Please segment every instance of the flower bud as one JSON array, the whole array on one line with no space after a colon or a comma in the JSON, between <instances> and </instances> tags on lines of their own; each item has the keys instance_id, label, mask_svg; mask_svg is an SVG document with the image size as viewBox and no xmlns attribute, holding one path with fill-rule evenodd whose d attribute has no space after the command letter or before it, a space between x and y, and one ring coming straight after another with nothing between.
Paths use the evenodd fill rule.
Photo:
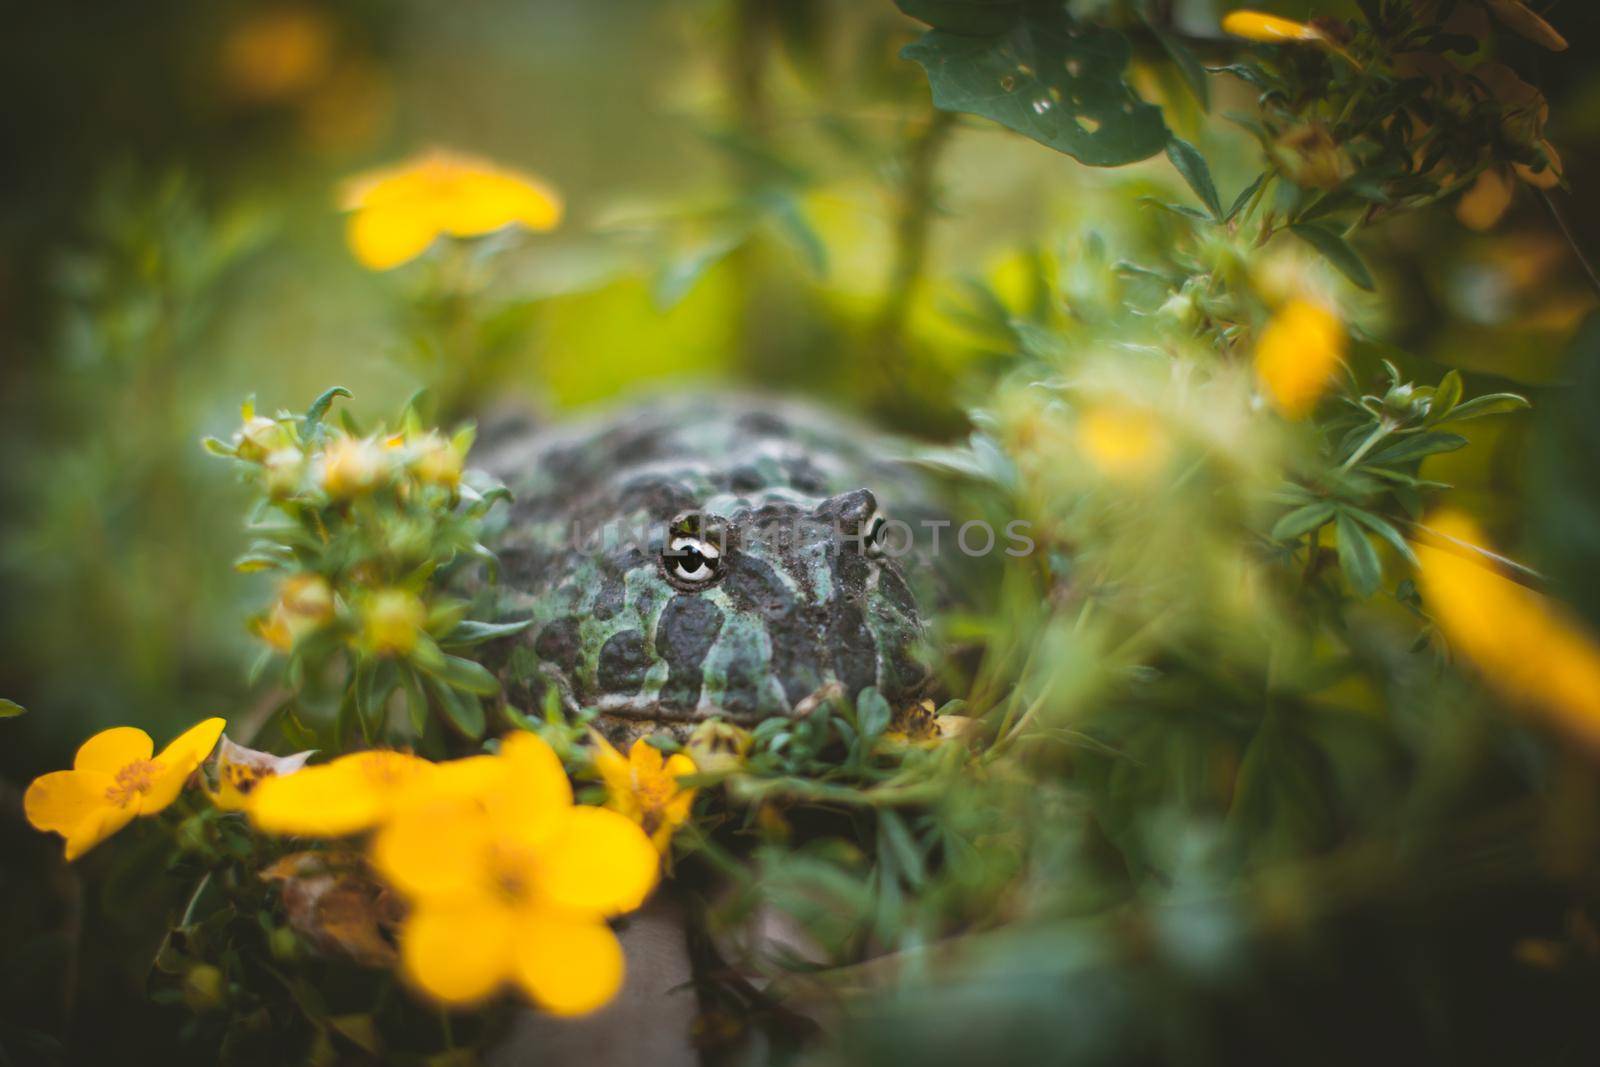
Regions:
<instances>
[{"instance_id":1,"label":"flower bud","mask_svg":"<svg viewBox=\"0 0 1600 1067\"><path fill-rule=\"evenodd\" d=\"M263 461L265 476L265 486L269 495L276 499L288 497L300 489L305 471L305 456L299 449L290 447L276 450L268 454Z\"/></svg>"},{"instance_id":2,"label":"flower bud","mask_svg":"<svg viewBox=\"0 0 1600 1067\"><path fill-rule=\"evenodd\" d=\"M347 499L372 491L384 481L389 471L388 459L380 447L368 439L341 437L327 447L321 459L321 486L334 499Z\"/></svg>"},{"instance_id":3,"label":"flower bud","mask_svg":"<svg viewBox=\"0 0 1600 1067\"><path fill-rule=\"evenodd\" d=\"M463 469L463 457L443 436L431 430L416 442L411 467L417 479L424 484L453 490L459 485Z\"/></svg>"},{"instance_id":4,"label":"flower bud","mask_svg":"<svg viewBox=\"0 0 1600 1067\"><path fill-rule=\"evenodd\" d=\"M286 428L278 421L261 416L252 416L247 418L240 430L235 433L236 454L241 458L254 462L261 462L268 454L291 445L291 440Z\"/></svg>"},{"instance_id":5,"label":"flower bud","mask_svg":"<svg viewBox=\"0 0 1600 1067\"><path fill-rule=\"evenodd\" d=\"M752 736L749 731L727 722L711 719L698 724L689 736L687 744L689 754L697 769L708 774L730 773L741 769L752 742Z\"/></svg>"},{"instance_id":6,"label":"flower bud","mask_svg":"<svg viewBox=\"0 0 1600 1067\"><path fill-rule=\"evenodd\" d=\"M288 653L303 636L324 626L333 617L334 605L332 588L320 575L307 573L290 576L280 585L279 598L268 614L256 624L256 635L280 652Z\"/></svg>"},{"instance_id":7,"label":"flower bud","mask_svg":"<svg viewBox=\"0 0 1600 1067\"><path fill-rule=\"evenodd\" d=\"M363 642L373 652L380 655L407 655L415 648L427 618L426 606L416 595L406 590L391 588L377 591L368 599L363 612Z\"/></svg>"},{"instance_id":8,"label":"flower bud","mask_svg":"<svg viewBox=\"0 0 1600 1067\"><path fill-rule=\"evenodd\" d=\"M186 972L182 984L182 995L187 1006L197 1014L217 1009L225 1002L226 980L221 970L211 964L197 963Z\"/></svg>"}]
</instances>

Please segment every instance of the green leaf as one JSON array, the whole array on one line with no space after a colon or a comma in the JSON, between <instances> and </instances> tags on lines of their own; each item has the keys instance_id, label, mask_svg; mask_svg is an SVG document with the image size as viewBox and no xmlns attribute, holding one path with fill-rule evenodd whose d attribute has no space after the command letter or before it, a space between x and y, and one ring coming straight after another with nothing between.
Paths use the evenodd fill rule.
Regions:
<instances>
[{"instance_id":1,"label":"green leaf","mask_svg":"<svg viewBox=\"0 0 1600 1067\"><path fill-rule=\"evenodd\" d=\"M670 259L655 281L653 288L653 301L658 312L670 310L683 300L706 273L745 240L745 233L741 231L704 241Z\"/></svg>"},{"instance_id":2,"label":"green leaf","mask_svg":"<svg viewBox=\"0 0 1600 1067\"><path fill-rule=\"evenodd\" d=\"M1270 172L1263 172L1240 192L1224 217L1224 221L1231 221L1237 216L1270 176Z\"/></svg>"},{"instance_id":3,"label":"green leaf","mask_svg":"<svg viewBox=\"0 0 1600 1067\"><path fill-rule=\"evenodd\" d=\"M405 700L408 717L414 736L420 737L425 733L428 716L428 701L422 690L421 681L417 673L408 666L402 666L399 673L401 685L405 695Z\"/></svg>"},{"instance_id":4,"label":"green leaf","mask_svg":"<svg viewBox=\"0 0 1600 1067\"><path fill-rule=\"evenodd\" d=\"M1355 249L1338 233L1322 225L1296 223L1290 227L1292 233L1313 247L1354 284L1365 290L1371 291L1376 287L1371 273Z\"/></svg>"},{"instance_id":5,"label":"green leaf","mask_svg":"<svg viewBox=\"0 0 1600 1067\"><path fill-rule=\"evenodd\" d=\"M1458 422L1493 415L1528 409L1532 406L1526 398L1514 393L1496 393L1482 396L1457 404L1451 411L1448 417L1440 422Z\"/></svg>"},{"instance_id":6,"label":"green leaf","mask_svg":"<svg viewBox=\"0 0 1600 1067\"><path fill-rule=\"evenodd\" d=\"M203 438L201 443L204 450L210 454L228 458L234 458L238 455L235 447L215 437L208 436Z\"/></svg>"},{"instance_id":7,"label":"green leaf","mask_svg":"<svg viewBox=\"0 0 1600 1067\"><path fill-rule=\"evenodd\" d=\"M1420 566L1411 547L1400 532L1392 524L1382 517L1362 509L1346 507L1343 511L1376 533L1387 542L1413 567Z\"/></svg>"},{"instance_id":8,"label":"green leaf","mask_svg":"<svg viewBox=\"0 0 1600 1067\"><path fill-rule=\"evenodd\" d=\"M418 665L431 676L455 689L479 695L490 696L498 694L501 688L500 682L492 672L474 661L453 655L444 655L441 660Z\"/></svg>"},{"instance_id":9,"label":"green leaf","mask_svg":"<svg viewBox=\"0 0 1600 1067\"><path fill-rule=\"evenodd\" d=\"M922 854L911 832L898 812L884 807L878 813L881 838L887 849L893 853L909 887L915 890L921 888L926 880L926 865Z\"/></svg>"},{"instance_id":10,"label":"green leaf","mask_svg":"<svg viewBox=\"0 0 1600 1067\"><path fill-rule=\"evenodd\" d=\"M892 718L892 710L880 691L874 687L867 687L861 691L856 701L856 717L858 730L863 740L863 750L870 749L871 745L887 728Z\"/></svg>"},{"instance_id":11,"label":"green leaf","mask_svg":"<svg viewBox=\"0 0 1600 1067\"><path fill-rule=\"evenodd\" d=\"M1270 535L1274 541L1287 541L1293 539L1321 526L1332 519L1337 509L1335 505L1325 500L1303 506L1283 516L1272 528Z\"/></svg>"},{"instance_id":12,"label":"green leaf","mask_svg":"<svg viewBox=\"0 0 1600 1067\"><path fill-rule=\"evenodd\" d=\"M1425 432L1405 437L1375 452L1363 461L1363 465L1390 464L1412 460L1434 454L1458 450L1468 443L1466 438L1456 434L1437 432Z\"/></svg>"},{"instance_id":13,"label":"green leaf","mask_svg":"<svg viewBox=\"0 0 1600 1067\"><path fill-rule=\"evenodd\" d=\"M971 36L936 28L902 50L902 57L919 63L925 69L937 108L983 115L1091 166L1117 166L1145 159L1164 149L1169 136L1160 109L1139 99L1122 79L1132 51L1126 39L1114 31L1076 23L1063 9L1040 7L1014 17L1004 31ZM973 5L975 11L1000 5Z\"/></svg>"},{"instance_id":14,"label":"green leaf","mask_svg":"<svg viewBox=\"0 0 1600 1067\"><path fill-rule=\"evenodd\" d=\"M1330 842L1337 824L1329 797L1330 789L1328 759L1313 741L1298 730L1291 729L1279 713L1270 712L1243 754L1227 819L1254 863L1302 855Z\"/></svg>"},{"instance_id":15,"label":"green leaf","mask_svg":"<svg viewBox=\"0 0 1600 1067\"><path fill-rule=\"evenodd\" d=\"M434 699L450 723L468 738L476 740L482 736L486 725L485 713L480 699L472 694L462 692L435 678L427 678L427 686Z\"/></svg>"},{"instance_id":16,"label":"green leaf","mask_svg":"<svg viewBox=\"0 0 1600 1067\"><path fill-rule=\"evenodd\" d=\"M1431 425L1443 421L1459 402L1463 393L1463 383L1459 371L1452 369L1443 377L1434 391L1426 422Z\"/></svg>"},{"instance_id":17,"label":"green leaf","mask_svg":"<svg viewBox=\"0 0 1600 1067\"><path fill-rule=\"evenodd\" d=\"M347 389L341 386L335 386L325 391L312 403L303 420L303 428L307 431L314 430L319 426L336 397L350 398L353 394Z\"/></svg>"},{"instance_id":18,"label":"green leaf","mask_svg":"<svg viewBox=\"0 0 1600 1067\"><path fill-rule=\"evenodd\" d=\"M1338 554L1341 567L1352 587L1363 598L1371 596L1378 588L1381 581L1381 565L1376 553L1368 539L1348 513L1341 511L1337 517L1336 526L1338 533Z\"/></svg>"},{"instance_id":19,"label":"green leaf","mask_svg":"<svg viewBox=\"0 0 1600 1067\"><path fill-rule=\"evenodd\" d=\"M1196 147L1181 138L1174 136L1167 141L1166 152L1169 159L1214 218L1220 219L1222 215L1221 203L1207 163Z\"/></svg>"},{"instance_id":20,"label":"green leaf","mask_svg":"<svg viewBox=\"0 0 1600 1067\"><path fill-rule=\"evenodd\" d=\"M460 623L444 637L440 639L441 646L448 648L461 648L468 647L501 637L510 636L526 630L534 620L530 618L519 622L495 623L467 620Z\"/></svg>"},{"instance_id":21,"label":"green leaf","mask_svg":"<svg viewBox=\"0 0 1600 1067\"><path fill-rule=\"evenodd\" d=\"M26 709L19 704L8 699L0 698L0 719L14 718L22 715L26 713Z\"/></svg>"}]
</instances>

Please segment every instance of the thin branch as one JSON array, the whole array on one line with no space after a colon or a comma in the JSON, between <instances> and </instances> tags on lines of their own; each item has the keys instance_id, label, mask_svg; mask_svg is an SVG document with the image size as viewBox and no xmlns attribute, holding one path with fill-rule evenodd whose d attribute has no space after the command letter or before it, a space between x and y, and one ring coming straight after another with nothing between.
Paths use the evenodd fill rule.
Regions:
<instances>
[{"instance_id":1,"label":"thin branch","mask_svg":"<svg viewBox=\"0 0 1600 1067\"><path fill-rule=\"evenodd\" d=\"M1578 262L1583 269L1592 288L1600 296L1600 276L1584 252L1566 219L1547 190L1540 189L1538 194L1569 246Z\"/></svg>"}]
</instances>

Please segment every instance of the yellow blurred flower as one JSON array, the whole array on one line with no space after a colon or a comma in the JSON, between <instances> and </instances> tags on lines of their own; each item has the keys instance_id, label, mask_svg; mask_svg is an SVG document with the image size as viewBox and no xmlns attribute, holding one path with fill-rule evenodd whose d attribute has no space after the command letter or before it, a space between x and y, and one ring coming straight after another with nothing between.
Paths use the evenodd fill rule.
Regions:
<instances>
[{"instance_id":1,"label":"yellow blurred flower","mask_svg":"<svg viewBox=\"0 0 1600 1067\"><path fill-rule=\"evenodd\" d=\"M1079 415L1076 426L1076 444L1102 475L1119 480L1136 481L1146 478L1164 464L1170 452L1170 439L1159 420L1149 412L1114 404L1090 408Z\"/></svg>"},{"instance_id":2,"label":"yellow blurred flower","mask_svg":"<svg viewBox=\"0 0 1600 1067\"><path fill-rule=\"evenodd\" d=\"M427 619L427 610L420 598L407 590L391 588L376 591L367 598L362 610L362 645L375 655L407 655L415 649Z\"/></svg>"},{"instance_id":3,"label":"yellow blurred flower","mask_svg":"<svg viewBox=\"0 0 1600 1067\"><path fill-rule=\"evenodd\" d=\"M1346 338L1344 328L1338 317L1321 304L1301 297L1290 301L1276 313L1262 332L1255 350L1255 368L1259 383L1276 408L1288 418L1303 419L1313 410L1344 357Z\"/></svg>"},{"instance_id":4,"label":"yellow blurred flower","mask_svg":"<svg viewBox=\"0 0 1600 1067\"><path fill-rule=\"evenodd\" d=\"M325 625L332 618L334 610L333 591L325 579L315 574L297 574L289 577L281 584L278 598L265 617L258 619L255 624L256 635L280 652L289 653L301 638Z\"/></svg>"},{"instance_id":5,"label":"yellow blurred flower","mask_svg":"<svg viewBox=\"0 0 1600 1067\"><path fill-rule=\"evenodd\" d=\"M464 452L440 433L431 430L409 443L412 455L410 466L415 477L423 483L453 490L459 486L464 466Z\"/></svg>"},{"instance_id":6,"label":"yellow blurred flower","mask_svg":"<svg viewBox=\"0 0 1600 1067\"><path fill-rule=\"evenodd\" d=\"M240 745L223 735L217 750L217 788L206 790L214 805L223 811L243 811L247 806L249 796L260 782L266 778L295 773L301 769L314 751L310 749L284 758Z\"/></svg>"},{"instance_id":7,"label":"yellow blurred flower","mask_svg":"<svg viewBox=\"0 0 1600 1067\"><path fill-rule=\"evenodd\" d=\"M1562 727L1587 743L1600 746L1600 643L1565 608L1500 575L1468 557L1423 541L1414 545L1420 562L1420 589L1443 634L1509 702L1538 707ZM1482 533L1471 519L1457 511L1446 511L1431 516L1426 525L1443 538L1482 548L1487 547Z\"/></svg>"},{"instance_id":8,"label":"yellow blurred flower","mask_svg":"<svg viewBox=\"0 0 1600 1067\"><path fill-rule=\"evenodd\" d=\"M688 819L696 790L680 786L677 779L697 773L696 765L687 755L676 753L667 757L641 737L633 743L626 758L598 733L592 731L595 765L608 791L607 806L640 825L660 852L665 852L677 827Z\"/></svg>"},{"instance_id":9,"label":"yellow blurred flower","mask_svg":"<svg viewBox=\"0 0 1600 1067\"><path fill-rule=\"evenodd\" d=\"M358 261L373 271L395 268L419 256L442 234L460 237L480 236L512 225L543 232L554 228L562 218L563 204L555 191L535 178L485 161L442 151L430 151L392 168L357 177L349 186L345 199L345 209L352 211L346 238Z\"/></svg>"},{"instance_id":10,"label":"yellow blurred flower","mask_svg":"<svg viewBox=\"0 0 1600 1067\"><path fill-rule=\"evenodd\" d=\"M513 982L546 1011L563 1015L581 1014L605 1005L622 985L624 964L621 948L605 919L638 907L655 887L660 859L641 829L616 812L573 804L570 785L556 753L535 734L520 732L504 738L499 757L471 759L471 772L459 776L473 788L440 791L399 811L374 837L373 865L411 904L398 936L403 972L419 989L447 1004L472 1003Z\"/></svg>"},{"instance_id":11,"label":"yellow blurred flower","mask_svg":"<svg viewBox=\"0 0 1600 1067\"><path fill-rule=\"evenodd\" d=\"M411 754L388 750L370 750L342 756L326 764L307 767L293 774L262 779L250 794L246 809L255 827L270 833L326 837L338 837L371 829L396 811L418 787L429 782L439 771L433 764Z\"/></svg>"},{"instance_id":12,"label":"yellow blurred flower","mask_svg":"<svg viewBox=\"0 0 1600 1067\"><path fill-rule=\"evenodd\" d=\"M275 102L297 96L316 86L327 73L332 52L333 27L325 13L298 6L287 6L258 11L235 25L221 42L221 66L226 85L237 97L254 102Z\"/></svg>"},{"instance_id":13,"label":"yellow blurred flower","mask_svg":"<svg viewBox=\"0 0 1600 1067\"><path fill-rule=\"evenodd\" d=\"M73 769L44 774L31 783L24 797L25 817L38 830L58 832L66 839L65 858L72 861L122 828L135 817L158 813L174 801L189 777L209 755L226 723L220 718L209 718L189 729L155 756L150 735L134 727L115 727L98 733L77 749Z\"/></svg>"},{"instance_id":14,"label":"yellow blurred flower","mask_svg":"<svg viewBox=\"0 0 1600 1067\"><path fill-rule=\"evenodd\" d=\"M371 439L340 436L328 445L320 458L320 483L329 496L337 500L348 499L371 491L383 483L390 472L389 462L382 448Z\"/></svg>"},{"instance_id":15,"label":"yellow blurred flower","mask_svg":"<svg viewBox=\"0 0 1600 1067\"><path fill-rule=\"evenodd\" d=\"M1459 221L1469 228L1478 231L1485 231L1492 228L1504 215L1512 203L1514 191L1514 184L1507 173L1501 168L1491 167L1481 173L1470 188L1457 201L1456 214Z\"/></svg>"},{"instance_id":16,"label":"yellow blurred flower","mask_svg":"<svg viewBox=\"0 0 1600 1067\"><path fill-rule=\"evenodd\" d=\"M1325 40L1325 35L1314 27L1303 23L1251 10L1236 10L1223 17L1221 27L1225 33L1262 43L1316 42Z\"/></svg>"}]
</instances>

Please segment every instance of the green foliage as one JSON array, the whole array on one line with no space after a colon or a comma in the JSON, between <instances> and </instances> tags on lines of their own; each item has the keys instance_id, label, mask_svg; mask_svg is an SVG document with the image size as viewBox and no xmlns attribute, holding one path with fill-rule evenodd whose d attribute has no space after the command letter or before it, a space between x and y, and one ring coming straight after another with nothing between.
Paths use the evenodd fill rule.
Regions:
<instances>
[{"instance_id":1,"label":"green foliage","mask_svg":"<svg viewBox=\"0 0 1600 1067\"><path fill-rule=\"evenodd\" d=\"M492 623L468 619L469 602L444 592L451 575L473 565L493 564L493 554L479 541L484 515L508 493L478 472L462 469L474 435L470 426L449 437L422 427L416 399L403 410L396 429L364 428L344 410L337 429L326 421L334 399L350 392L338 386L323 392L302 417L283 412L272 418L258 417L249 401L242 411L243 426L230 443L208 438L206 450L237 462L241 476L257 493L249 526L254 539L234 569L282 574L278 599L251 624L268 647L257 660L256 673L280 654L282 684L290 695L275 711L276 721L296 746L318 747L318 730L328 729L336 749L400 740L433 748L449 745L429 724L446 724L470 743L482 737L487 723L482 698L499 694L499 681L476 661L455 653L525 629L527 623ZM406 714L390 714L401 703Z\"/></svg>"},{"instance_id":2,"label":"green foliage","mask_svg":"<svg viewBox=\"0 0 1600 1067\"><path fill-rule=\"evenodd\" d=\"M984 116L1092 166L1118 166L1149 157L1164 148L1169 138L1160 109L1139 99L1123 79L1132 52L1125 38L1114 31L1076 21L1063 6L938 0L932 3L900 2L901 9L935 27L901 53L925 68L937 107Z\"/></svg>"}]
</instances>

